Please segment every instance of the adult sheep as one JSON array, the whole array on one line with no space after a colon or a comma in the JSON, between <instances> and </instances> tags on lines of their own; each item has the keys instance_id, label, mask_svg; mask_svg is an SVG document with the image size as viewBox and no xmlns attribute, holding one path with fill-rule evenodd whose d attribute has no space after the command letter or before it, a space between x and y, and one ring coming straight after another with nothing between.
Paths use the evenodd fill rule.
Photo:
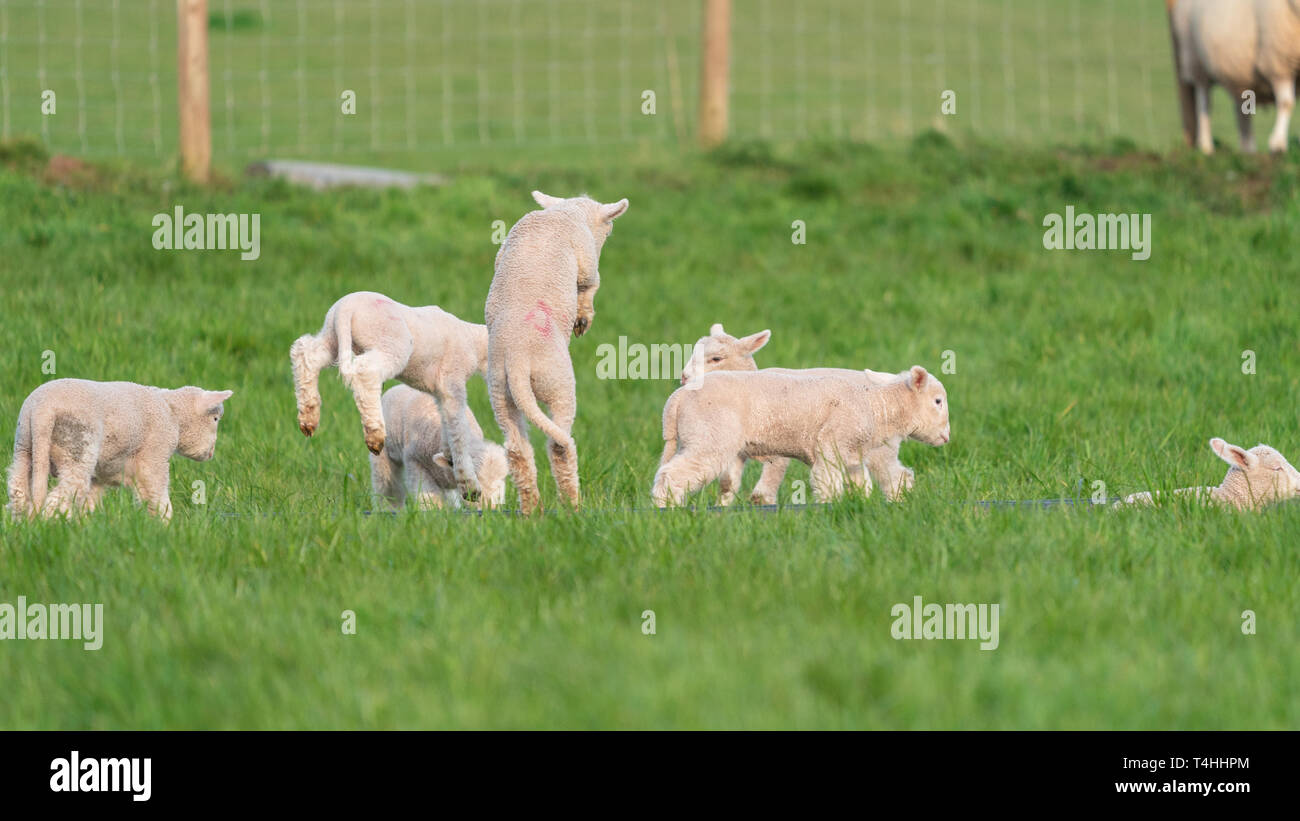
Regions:
<instances>
[{"instance_id":1,"label":"adult sheep","mask_svg":"<svg viewBox=\"0 0 1300 821\"><path fill-rule=\"evenodd\" d=\"M1295 103L1296 78L1300 71L1300 0L1166 0L1169 17L1184 133L1187 142L1207 154L1212 153L1209 90L1214 83L1225 87L1234 103L1243 152L1254 152L1252 113L1243 110L1243 93L1253 92L1256 103L1276 102L1277 110L1276 122L1267 142L1271 152L1285 152L1289 126Z\"/></svg>"}]
</instances>

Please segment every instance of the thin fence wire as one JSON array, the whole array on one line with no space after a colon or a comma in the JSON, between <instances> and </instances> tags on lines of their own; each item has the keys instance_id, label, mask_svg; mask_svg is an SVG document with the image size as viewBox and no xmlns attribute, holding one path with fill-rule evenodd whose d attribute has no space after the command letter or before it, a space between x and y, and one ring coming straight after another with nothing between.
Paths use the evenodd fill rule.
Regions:
<instances>
[{"instance_id":1,"label":"thin fence wire","mask_svg":"<svg viewBox=\"0 0 1300 821\"><path fill-rule=\"evenodd\" d=\"M342 160L471 148L689 143L694 131L702 9L697 0L210 0L209 51L214 155L220 163L269 156ZM1171 146L1180 137L1163 3L1104 0L737 0L733 3L730 135L737 139L880 141L911 137L927 129L1030 142L1077 143L1126 138L1141 146ZM176 6L172 0L0 0L0 138L35 134L55 151L97 156L173 158L176 144ZM940 112L945 91L955 94L956 114ZM41 113L46 91L56 94L56 113ZM344 92L355 93L356 114L344 113Z\"/></svg>"}]
</instances>

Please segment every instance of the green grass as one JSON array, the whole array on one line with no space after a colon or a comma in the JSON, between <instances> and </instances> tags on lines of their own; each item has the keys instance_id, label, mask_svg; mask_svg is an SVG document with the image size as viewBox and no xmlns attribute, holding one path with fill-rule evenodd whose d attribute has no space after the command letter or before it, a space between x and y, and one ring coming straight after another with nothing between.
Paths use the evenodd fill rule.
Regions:
<instances>
[{"instance_id":1,"label":"green grass","mask_svg":"<svg viewBox=\"0 0 1300 821\"><path fill-rule=\"evenodd\" d=\"M0 523L0 601L103 602L107 637L97 653L67 641L0 644L0 728L623 727L1296 728L1300 505L1247 516L1180 505L1128 512L980 510L974 500L1071 496L1101 479L1110 493L1218 482L1226 469L1206 444L1215 434L1248 446L1262 440L1300 458L1294 411L1300 382L1291 273L1300 161L1290 158L1155 156L1114 148L1052 150L925 137L904 145L742 143L715 154L467 164L447 186L413 191L309 193L264 180L197 189L137 167L90 168L69 184L47 184L39 150L6 146L0 183L0 419L8 436L23 397L43 381L42 352L54 351L59 376L234 389L213 462L173 461L174 523L159 525L118 492L103 512L82 522ZM595 326L570 347L578 377L583 513L562 512L543 466L545 517L426 514L368 517L368 467L356 410L332 371L325 374L323 428L311 441L297 433L287 349L344 292L374 288L410 304L436 303L465 318L479 319L492 268L491 222L524 214L530 188L632 200L604 252ZM763 365L939 369L943 350L955 352L957 372L943 376L951 397L953 441L941 449L904 444L918 487L902 505L871 497L805 511L647 512L667 382L597 380L596 346L609 341L691 342L719 320L735 333L773 328ZM150 245L152 215L180 203L189 211L253 211L262 214L262 259L242 264L235 253L157 252ZM1081 211L1153 213L1154 251L1146 263L1119 252L1044 252L1041 218L1070 204ZM984 653L973 642L893 641L890 608L917 595L929 602L1000 602L1001 647ZM481 380L470 392L478 419L496 436ZM357 612L357 636L341 635L340 613ZM1258 635L1241 634L1241 612L1257 613ZM641 634L641 611L655 610L657 635ZM807 222L807 245L790 243L794 219ZM1257 374L1241 373L1242 350L1257 352ZM189 488L207 483L207 505L191 504Z\"/></svg>"}]
</instances>

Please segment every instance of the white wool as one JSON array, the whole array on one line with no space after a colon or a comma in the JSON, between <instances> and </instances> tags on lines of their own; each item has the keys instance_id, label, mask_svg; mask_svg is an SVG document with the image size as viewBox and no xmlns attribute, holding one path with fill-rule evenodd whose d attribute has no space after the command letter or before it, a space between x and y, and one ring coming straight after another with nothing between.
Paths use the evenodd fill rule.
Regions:
<instances>
[{"instance_id":1,"label":"white wool","mask_svg":"<svg viewBox=\"0 0 1300 821\"><path fill-rule=\"evenodd\" d=\"M1275 448L1260 444L1248 450L1217 437L1210 440L1211 449L1230 466L1222 483L1216 487L1194 487L1175 490L1174 494L1193 494L1201 503L1218 504L1245 510L1257 510L1270 504L1300 496L1300 473ZM1127 496L1116 505L1150 504L1154 502L1158 492L1145 491Z\"/></svg>"}]
</instances>

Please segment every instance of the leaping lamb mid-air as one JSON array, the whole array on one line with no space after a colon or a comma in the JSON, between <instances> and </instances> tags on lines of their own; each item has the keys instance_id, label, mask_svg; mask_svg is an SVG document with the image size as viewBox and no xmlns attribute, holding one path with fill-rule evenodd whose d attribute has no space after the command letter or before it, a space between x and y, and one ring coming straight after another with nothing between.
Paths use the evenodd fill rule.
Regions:
<instances>
[{"instance_id":1,"label":"leaping lamb mid-air","mask_svg":"<svg viewBox=\"0 0 1300 821\"><path fill-rule=\"evenodd\" d=\"M577 414L576 383L568 347L572 336L585 334L594 318L594 297L600 285L599 264L602 247L613 229L613 221L628 210L626 198L606 205L584 196L561 199L534 190L533 198L542 208L524 215L511 229L496 256L494 273L485 306L489 350L487 379L495 418L504 434L510 472L515 483L524 514L535 512L540 506L535 459L528 435L529 422L545 432L552 473L562 496L576 509L580 502L577 451L570 431ZM539 402L547 405L550 417L540 409Z\"/></svg>"},{"instance_id":2,"label":"leaping lamb mid-air","mask_svg":"<svg viewBox=\"0 0 1300 821\"><path fill-rule=\"evenodd\" d=\"M387 436L381 453L370 455L372 485L375 495L386 499L395 508L402 507L409 494L420 508L459 507L462 497L454 476L454 465L449 455L449 444L435 399L431 395L404 385L395 385L383 394L382 405ZM474 474L482 491L479 503L486 508L497 508L504 502L508 470L503 446L484 438L482 429L468 406L464 410L465 426L470 433L468 446Z\"/></svg>"},{"instance_id":3,"label":"leaping lamb mid-air","mask_svg":"<svg viewBox=\"0 0 1300 821\"><path fill-rule=\"evenodd\" d=\"M1177 489L1171 493L1194 495L1199 502L1229 506L1242 510L1257 510L1275 502L1300 497L1300 474L1279 451L1262 443L1248 450L1216 437L1210 440L1212 451L1231 466L1222 483L1216 487L1196 487ZM1154 503L1159 492L1144 491L1126 496L1116 506Z\"/></svg>"},{"instance_id":4,"label":"leaping lamb mid-air","mask_svg":"<svg viewBox=\"0 0 1300 821\"><path fill-rule=\"evenodd\" d=\"M771 335L769 329L740 338L729 335L720 323L714 323L708 336L700 338L694 345L690 359L683 368L680 382L684 387L670 396L665 404L663 428L665 442L661 465L671 458L676 448L676 408L681 391L692 389L703 375L715 371L758 371L753 355L768 343ZM914 486L914 472L899 461L898 450L904 436L899 435L866 455L866 466L873 481L881 487L888 500L895 501ZM751 502L762 505L774 505L790 460L784 457L769 457L761 460L763 467L762 473L750 496ZM900 379L899 374L831 368L789 369L783 368L765 368L762 372L812 375L864 374L874 384L884 384ZM739 487L721 493L720 504L731 504Z\"/></svg>"},{"instance_id":5,"label":"leaping lamb mid-air","mask_svg":"<svg viewBox=\"0 0 1300 821\"><path fill-rule=\"evenodd\" d=\"M175 452L195 461L207 461L214 457L219 422L232 391L210 391L191 386L170 390L127 382L100 382L78 379L58 379L41 385L25 399L19 414L14 446L14 458L8 474L9 510L14 519L94 512L106 488L123 485L131 488L152 514L169 521L173 513L169 493L170 458ZM52 490L48 487L51 475L59 480Z\"/></svg>"},{"instance_id":6,"label":"leaping lamb mid-air","mask_svg":"<svg viewBox=\"0 0 1300 821\"><path fill-rule=\"evenodd\" d=\"M381 403L383 382L393 378L435 397L446 437L457 485L466 498L475 500L480 490L474 473L470 444L473 437L466 420L467 397L466 386L471 375L485 373L488 343L487 328L456 317L436 306L409 307L375 292L355 292L340 299L328 310L321 332L302 336L291 345L290 356L293 368L299 427L310 438L320 424L319 372L326 367L336 366L345 384L352 392L361 417L365 442L372 455L383 451L386 433Z\"/></svg>"},{"instance_id":7,"label":"leaping lamb mid-air","mask_svg":"<svg viewBox=\"0 0 1300 821\"><path fill-rule=\"evenodd\" d=\"M891 382L877 385L867 373L854 371L833 375L789 373L716 371L703 377L697 390L680 389L676 415L676 452L656 473L651 496L658 507L681 504L685 496L717 478L724 493L735 492L746 458L782 457L798 459L810 465L814 499L820 502L838 498L845 490L845 481L867 492L872 482L865 464L867 454L901 435L939 447L951 439L947 393L939 380L917 365Z\"/></svg>"}]
</instances>

